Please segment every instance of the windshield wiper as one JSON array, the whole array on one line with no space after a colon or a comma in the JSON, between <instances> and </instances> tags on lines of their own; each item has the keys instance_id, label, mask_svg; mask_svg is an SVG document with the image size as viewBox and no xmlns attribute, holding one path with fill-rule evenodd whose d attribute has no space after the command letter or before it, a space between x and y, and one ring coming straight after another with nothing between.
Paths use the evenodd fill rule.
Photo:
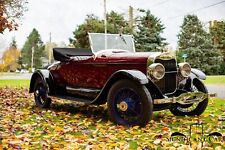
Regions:
<instances>
[{"instance_id":1,"label":"windshield wiper","mask_svg":"<svg viewBox=\"0 0 225 150\"><path fill-rule=\"evenodd\" d=\"M123 35L121 34L119 34L119 35L123 42L127 45L127 43Z\"/></svg>"}]
</instances>

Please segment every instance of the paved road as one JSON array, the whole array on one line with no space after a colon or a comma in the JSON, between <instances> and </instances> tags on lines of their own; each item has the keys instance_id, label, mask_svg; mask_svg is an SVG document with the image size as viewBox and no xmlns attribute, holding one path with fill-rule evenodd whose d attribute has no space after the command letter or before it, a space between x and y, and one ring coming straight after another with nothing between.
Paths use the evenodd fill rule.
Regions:
<instances>
[{"instance_id":1,"label":"paved road","mask_svg":"<svg viewBox=\"0 0 225 150\"><path fill-rule=\"evenodd\" d=\"M210 84L205 86L207 87L209 93L216 93L217 95L217 97L224 99L225 99L225 85L216 85Z\"/></svg>"},{"instance_id":2,"label":"paved road","mask_svg":"<svg viewBox=\"0 0 225 150\"><path fill-rule=\"evenodd\" d=\"M19 74L15 73L17 74L13 73L11 74L2 75L1 74L0 79L18 79L18 80L22 79L20 80L25 79L29 79L27 80L31 79L31 77L32 73L17 73Z\"/></svg>"}]
</instances>

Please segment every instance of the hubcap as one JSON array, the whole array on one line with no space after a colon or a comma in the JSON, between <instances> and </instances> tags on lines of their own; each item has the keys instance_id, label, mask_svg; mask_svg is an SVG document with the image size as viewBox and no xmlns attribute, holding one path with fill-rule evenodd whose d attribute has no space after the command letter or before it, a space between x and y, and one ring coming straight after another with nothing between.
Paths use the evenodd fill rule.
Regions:
<instances>
[{"instance_id":1,"label":"hubcap","mask_svg":"<svg viewBox=\"0 0 225 150\"><path fill-rule=\"evenodd\" d=\"M128 108L128 104L124 101L122 101L121 103L120 101L119 108L120 110L125 112L125 110L126 112Z\"/></svg>"},{"instance_id":2,"label":"hubcap","mask_svg":"<svg viewBox=\"0 0 225 150\"><path fill-rule=\"evenodd\" d=\"M36 96L39 96L39 90L36 90L35 93Z\"/></svg>"}]
</instances>

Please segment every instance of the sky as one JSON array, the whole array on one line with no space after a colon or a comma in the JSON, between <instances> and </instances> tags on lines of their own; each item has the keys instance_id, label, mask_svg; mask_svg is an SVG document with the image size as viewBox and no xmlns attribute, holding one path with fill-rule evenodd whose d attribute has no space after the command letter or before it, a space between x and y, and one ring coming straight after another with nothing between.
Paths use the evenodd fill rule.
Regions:
<instances>
[{"instance_id":1,"label":"sky","mask_svg":"<svg viewBox=\"0 0 225 150\"><path fill-rule=\"evenodd\" d=\"M69 43L69 38L73 36L73 32L78 25L84 22L87 14L94 14L103 20L104 8L104 4L103 0L33 0L29 0L28 10L20 22L18 31L9 32L7 31L0 35L0 57L4 50L8 47L13 37L15 37L19 48L23 48L22 47L33 28L36 28L39 32L41 36L43 42L48 42L50 31L52 36L52 41L59 44L63 42L67 44ZM197 15L204 25L207 30L209 20L225 20L225 0L106 0L107 12L109 12L112 10L123 14L125 18L128 18L128 7L130 6L134 7L134 16L138 14L137 9L140 8L145 9L149 9L151 12L153 14L160 19L166 28L161 36L165 37L167 42L175 49L177 46L177 35L179 31L183 21L184 16L188 14L193 14ZM221 4L215 5L217 3Z\"/></svg>"}]
</instances>

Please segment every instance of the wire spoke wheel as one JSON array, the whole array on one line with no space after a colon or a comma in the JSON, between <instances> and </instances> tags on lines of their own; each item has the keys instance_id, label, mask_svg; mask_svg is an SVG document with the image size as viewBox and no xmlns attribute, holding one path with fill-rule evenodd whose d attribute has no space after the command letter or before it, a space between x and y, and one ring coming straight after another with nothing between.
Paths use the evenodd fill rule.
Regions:
<instances>
[{"instance_id":1,"label":"wire spoke wheel","mask_svg":"<svg viewBox=\"0 0 225 150\"><path fill-rule=\"evenodd\" d=\"M145 86L139 84L131 80L124 79L124 80L117 81L112 87L109 92L107 99L107 103L109 116L112 121L118 124L129 126L137 125L141 126L145 126L149 121L152 117L153 110L153 106L151 96L148 90Z\"/></svg>"},{"instance_id":2,"label":"wire spoke wheel","mask_svg":"<svg viewBox=\"0 0 225 150\"><path fill-rule=\"evenodd\" d=\"M34 96L35 102L37 106L42 108L46 108L50 107L51 101L51 100L48 96L48 92L47 88L44 83L45 83L41 78L37 78L34 86Z\"/></svg>"},{"instance_id":3,"label":"wire spoke wheel","mask_svg":"<svg viewBox=\"0 0 225 150\"><path fill-rule=\"evenodd\" d=\"M45 102L47 98L46 94L46 90L44 86L42 84L38 84L38 85L35 90L35 97L42 106Z\"/></svg>"},{"instance_id":4,"label":"wire spoke wheel","mask_svg":"<svg viewBox=\"0 0 225 150\"><path fill-rule=\"evenodd\" d=\"M114 95L116 95L114 104L115 104L116 111L118 115L122 119L128 124L132 124L136 122L140 116L141 114L142 108L143 110L142 105L140 99L140 97L136 92L131 89L127 88L125 88L120 90Z\"/></svg>"}]
</instances>

